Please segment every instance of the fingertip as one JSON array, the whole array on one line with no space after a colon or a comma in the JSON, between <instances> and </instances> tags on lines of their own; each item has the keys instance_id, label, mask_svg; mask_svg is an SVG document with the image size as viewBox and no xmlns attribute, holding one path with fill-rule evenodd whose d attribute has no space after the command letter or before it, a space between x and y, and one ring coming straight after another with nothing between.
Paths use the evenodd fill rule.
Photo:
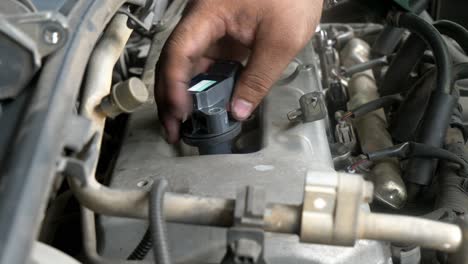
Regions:
<instances>
[{"instance_id":1,"label":"fingertip","mask_svg":"<svg viewBox=\"0 0 468 264\"><path fill-rule=\"evenodd\" d=\"M231 107L231 112L234 118L240 121L246 120L252 113L254 109L254 105L252 103L245 100L241 98L235 98L232 100Z\"/></svg>"},{"instance_id":2,"label":"fingertip","mask_svg":"<svg viewBox=\"0 0 468 264\"><path fill-rule=\"evenodd\" d=\"M178 142L180 138L180 130L179 132L180 126L180 121L173 117L165 117L164 124L165 132L163 135L166 141L170 144L174 144Z\"/></svg>"}]
</instances>

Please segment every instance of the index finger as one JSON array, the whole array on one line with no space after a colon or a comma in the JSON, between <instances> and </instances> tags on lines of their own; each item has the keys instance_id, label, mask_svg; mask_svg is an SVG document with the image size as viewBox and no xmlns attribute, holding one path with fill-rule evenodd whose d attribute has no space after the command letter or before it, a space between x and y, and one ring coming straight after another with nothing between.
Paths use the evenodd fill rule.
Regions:
<instances>
[{"instance_id":1,"label":"index finger","mask_svg":"<svg viewBox=\"0 0 468 264\"><path fill-rule=\"evenodd\" d=\"M190 107L190 101L187 95L187 89L192 76L192 72L194 67L210 46L225 35L225 27L222 19L212 14L194 9L191 13L184 17L169 38L163 50L158 74L160 79L156 89L164 89L163 98L159 98L158 101L164 100L164 104L170 109L164 109L164 111L170 111L172 115L181 120L187 115Z\"/></svg>"}]
</instances>

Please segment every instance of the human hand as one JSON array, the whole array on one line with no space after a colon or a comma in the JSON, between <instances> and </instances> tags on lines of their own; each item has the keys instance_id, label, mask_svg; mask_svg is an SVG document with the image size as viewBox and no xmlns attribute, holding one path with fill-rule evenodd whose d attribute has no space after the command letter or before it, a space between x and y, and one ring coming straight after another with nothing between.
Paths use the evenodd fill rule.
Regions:
<instances>
[{"instance_id":1,"label":"human hand","mask_svg":"<svg viewBox=\"0 0 468 264\"><path fill-rule=\"evenodd\" d=\"M186 119L191 111L191 100L187 91L191 78L197 74L206 71L210 65L217 59L232 59L241 61L248 56L248 62L237 83L231 102L230 109L233 117L239 120L247 119L261 101L289 63L308 42L312 36L319 21L322 8L322 0L254 0L192 0L185 15L167 41L163 50L158 64L155 91L155 98L157 103L159 117L166 130L168 142L175 143L179 138L180 123Z\"/></svg>"}]
</instances>

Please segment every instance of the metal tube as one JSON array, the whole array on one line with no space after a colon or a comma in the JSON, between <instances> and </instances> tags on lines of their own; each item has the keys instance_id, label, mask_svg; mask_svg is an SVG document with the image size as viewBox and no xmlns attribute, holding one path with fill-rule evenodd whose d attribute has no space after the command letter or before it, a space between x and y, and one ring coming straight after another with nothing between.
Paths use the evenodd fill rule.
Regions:
<instances>
[{"instance_id":1,"label":"metal tube","mask_svg":"<svg viewBox=\"0 0 468 264\"><path fill-rule=\"evenodd\" d=\"M132 32L127 26L127 16L123 14L116 14L105 30L101 39L96 46L89 60L83 94L81 100L80 113L92 121L91 136L96 133L98 138L92 142L94 149L92 154L94 156L88 159L91 164L91 169L87 174L89 175L85 182L81 183L76 179L68 176L68 181L72 190L83 205L90 207L89 205L102 203L108 200L106 195L109 192L104 192L102 197L89 190L95 187L98 192L101 187L106 188L100 185L94 177L97 165L105 122L106 115L97 111L96 110L102 99L110 93L112 81L112 74L114 66L122 53L129 38ZM126 199L123 196L119 198Z\"/></svg>"},{"instance_id":2,"label":"metal tube","mask_svg":"<svg viewBox=\"0 0 468 264\"><path fill-rule=\"evenodd\" d=\"M235 200L229 199L206 197L202 197L184 194L168 193L164 197L164 214L168 222L209 226L225 227L229 227L233 225ZM99 214L115 216L146 219L148 216L148 192L140 190L114 190L102 185L96 181L88 186L80 186L78 181L74 179L70 179L71 186L81 204ZM264 218L266 231L281 233L299 233L300 214L302 209L301 206L273 204L269 206Z\"/></svg>"},{"instance_id":3,"label":"metal tube","mask_svg":"<svg viewBox=\"0 0 468 264\"><path fill-rule=\"evenodd\" d=\"M363 213L359 219L357 229L357 239L365 239L382 240L401 243L418 245L429 248L450 252L455 251L462 241L461 230L455 225L438 222L415 217L392 215ZM171 193L167 193L164 202L164 209L167 221L179 223L223 227L229 227L233 225L235 201L230 199L200 197ZM87 191L84 196L77 197L81 202L97 213L122 217L147 218L147 193L143 191L130 191L112 190L98 183L92 188L83 188ZM302 206L282 205L270 205L265 215L265 231L281 233L299 234L300 217L302 210ZM83 197L92 199L83 202ZM113 207L108 204L115 204Z\"/></svg>"},{"instance_id":4,"label":"metal tube","mask_svg":"<svg viewBox=\"0 0 468 264\"><path fill-rule=\"evenodd\" d=\"M114 259L108 259L101 256L99 254L97 251L97 242L95 222L95 216L93 212L86 208L81 207L81 220L83 243L83 248L85 255L87 259L87 263L98 264L138 264L148 264L151 262L143 261L120 260Z\"/></svg>"},{"instance_id":5,"label":"metal tube","mask_svg":"<svg viewBox=\"0 0 468 264\"><path fill-rule=\"evenodd\" d=\"M455 225L414 217L396 215L369 213L363 213L360 217L357 233L357 237L361 239L381 240L404 244L417 245L426 248L440 250L446 252L455 252L462 243L462 233L460 228Z\"/></svg>"},{"instance_id":6,"label":"metal tube","mask_svg":"<svg viewBox=\"0 0 468 264\"><path fill-rule=\"evenodd\" d=\"M107 215L123 217L147 219L148 215L148 192L141 190L119 190L111 189L95 181L84 186L80 186L79 182L75 179L70 179L69 182L71 187L80 203L97 213ZM190 195L181 194L167 193L164 202L166 220L171 222L196 224L201 225L228 226L232 225L232 221L234 209L234 200L218 198L199 197Z\"/></svg>"},{"instance_id":7,"label":"metal tube","mask_svg":"<svg viewBox=\"0 0 468 264\"><path fill-rule=\"evenodd\" d=\"M300 224L302 212L302 205L284 205L276 204L268 206L264 219L265 226L264 229L270 232L284 233L293 234L300 234Z\"/></svg>"},{"instance_id":8,"label":"metal tube","mask_svg":"<svg viewBox=\"0 0 468 264\"><path fill-rule=\"evenodd\" d=\"M83 95L81 99L80 113L93 121L94 132L98 132L101 137L105 122L105 115L95 110L104 97L110 93L112 81L112 74L114 66L118 60L123 51L132 31L127 25L127 16L123 14L116 14L106 29L100 41L97 45L92 54L88 65L86 78ZM100 144L100 139L97 143L98 147Z\"/></svg>"}]
</instances>

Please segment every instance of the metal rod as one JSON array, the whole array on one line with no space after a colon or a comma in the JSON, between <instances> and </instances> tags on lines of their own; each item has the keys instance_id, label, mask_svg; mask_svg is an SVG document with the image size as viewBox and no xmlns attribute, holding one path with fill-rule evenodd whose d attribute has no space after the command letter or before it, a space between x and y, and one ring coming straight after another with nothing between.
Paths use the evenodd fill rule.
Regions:
<instances>
[{"instance_id":1,"label":"metal rod","mask_svg":"<svg viewBox=\"0 0 468 264\"><path fill-rule=\"evenodd\" d=\"M114 67L124 50L127 42L133 30L127 27L127 16L123 14L116 14L110 22L105 30L101 39L96 46L91 56L88 64L81 102L79 110L80 114L91 120L92 128L90 137L96 133L98 139L93 142L95 146L95 152L99 153L100 151L104 127L105 125L106 115L97 109L103 98L107 96L111 91L112 79L112 75ZM95 173L98 161L97 155L94 159L90 160L92 164L89 174L94 178Z\"/></svg>"},{"instance_id":2,"label":"metal rod","mask_svg":"<svg viewBox=\"0 0 468 264\"><path fill-rule=\"evenodd\" d=\"M229 227L233 225L235 200L231 199L215 198L172 193L167 192L164 201L164 213L167 221L177 223L223 227ZM96 181L86 187L80 186L78 181L74 179L70 179L71 186L80 203L98 214L145 219L148 217L148 192L140 190L114 190L102 185ZM269 206L264 218L266 231L281 233L299 233L300 214L302 210L301 206L273 204Z\"/></svg>"},{"instance_id":3,"label":"metal rod","mask_svg":"<svg viewBox=\"0 0 468 264\"><path fill-rule=\"evenodd\" d=\"M81 219L83 242L83 249L88 262L94 264L149 264L149 262L143 261L134 261L126 260L108 259L103 257L98 254L97 249L97 243L95 221L95 213L84 207L81 207Z\"/></svg>"},{"instance_id":4,"label":"metal rod","mask_svg":"<svg viewBox=\"0 0 468 264\"><path fill-rule=\"evenodd\" d=\"M405 244L417 245L426 248L440 250L446 252L455 252L462 243L462 233L460 228L453 224L444 223L415 217L396 215L369 213L363 213L359 222L358 231L358 238L362 239L381 240Z\"/></svg>"}]
</instances>

